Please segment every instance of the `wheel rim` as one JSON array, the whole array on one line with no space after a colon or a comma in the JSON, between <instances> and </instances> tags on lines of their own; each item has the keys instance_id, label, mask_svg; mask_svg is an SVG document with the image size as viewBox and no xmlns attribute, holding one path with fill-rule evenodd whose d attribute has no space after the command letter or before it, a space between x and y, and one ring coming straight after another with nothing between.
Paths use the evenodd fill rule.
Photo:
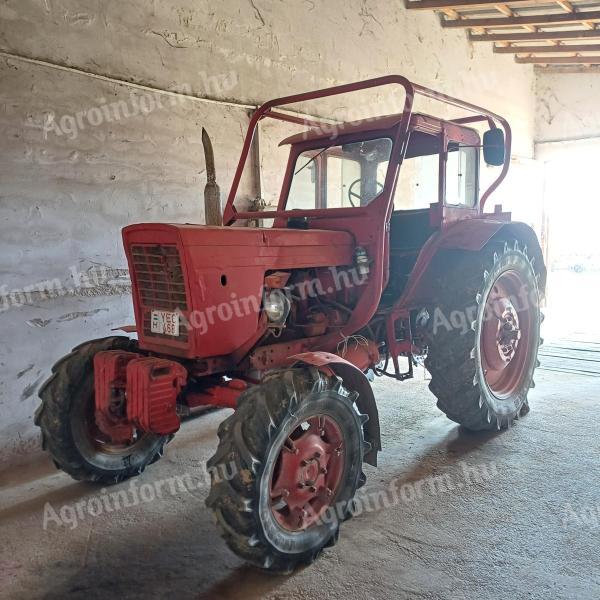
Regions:
<instances>
[{"instance_id":1,"label":"wheel rim","mask_svg":"<svg viewBox=\"0 0 600 600\"><path fill-rule=\"evenodd\" d=\"M296 426L283 442L270 479L270 504L273 515L280 526L289 531L302 531L318 522L330 505L334 502L339 489L345 464L344 442L341 429L337 422L329 415L315 415L304 420Z\"/></svg>"},{"instance_id":2,"label":"wheel rim","mask_svg":"<svg viewBox=\"0 0 600 600\"><path fill-rule=\"evenodd\" d=\"M518 272L510 270L503 273L496 279L487 297L481 333L480 352L483 372L486 384L495 396L502 399L510 397L521 388L527 375L527 363L531 355L534 312L528 298L524 295L527 285Z\"/></svg>"}]
</instances>

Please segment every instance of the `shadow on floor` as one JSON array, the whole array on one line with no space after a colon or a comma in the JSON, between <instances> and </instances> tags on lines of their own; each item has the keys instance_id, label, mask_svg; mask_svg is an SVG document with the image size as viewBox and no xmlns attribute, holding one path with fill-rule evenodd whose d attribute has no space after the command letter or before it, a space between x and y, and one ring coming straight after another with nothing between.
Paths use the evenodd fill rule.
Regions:
<instances>
[{"instance_id":1,"label":"shadow on floor","mask_svg":"<svg viewBox=\"0 0 600 600\"><path fill-rule=\"evenodd\" d=\"M62 598L103 598L109 595L128 598L157 597L191 598L202 600L225 598L251 600L261 598L282 586L291 577L272 575L246 565L229 551L217 535L211 515L199 497L171 498L167 503L136 507L135 512L123 511L102 519L90 519L79 526L89 529L83 550L78 549L85 537L85 531L78 531L77 544L71 543L75 538L62 540L63 559L49 560L46 552L44 569L30 570L30 583L45 591L39 596L51 600ZM422 455L398 471L400 485L430 476L463 460L501 432L472 433L454 426L437 442L426 446ZM89 484L72 482L64 486L13 506L0 513L0 519L21 517L25 514L41 513L46 502L56 505L72 502L97 492L97 487ZM157 468L155 477L159 478L162 474ZM149 483L153 478L145 476Z\"/></svg>"}]
</instances>

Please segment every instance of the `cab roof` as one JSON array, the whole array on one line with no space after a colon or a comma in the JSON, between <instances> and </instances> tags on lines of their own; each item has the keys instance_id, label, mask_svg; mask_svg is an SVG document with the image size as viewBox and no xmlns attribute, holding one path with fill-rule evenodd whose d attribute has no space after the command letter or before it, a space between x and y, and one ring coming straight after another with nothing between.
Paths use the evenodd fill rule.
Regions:
<instances>
[{"instance_id":1,"label":"cab roof","mask_svg":"<svg viewBox=\"0 0 600 600\"><path fill-rule=\"evenodd\" d=\"M279 145L295 144L324 139L333 140L342 135L391 129L401 121L403 114L398 112L397 114L387 115L355 121L340 123L325 124L288 137L281 141ZM443 126L460 129L461 133L472 139L472 143L479 143L479 135L476 130L449 120L445 120L422 113L413 113L411 117L410 128L434 135L441 132Z\"/></svg>"}]
</instances>

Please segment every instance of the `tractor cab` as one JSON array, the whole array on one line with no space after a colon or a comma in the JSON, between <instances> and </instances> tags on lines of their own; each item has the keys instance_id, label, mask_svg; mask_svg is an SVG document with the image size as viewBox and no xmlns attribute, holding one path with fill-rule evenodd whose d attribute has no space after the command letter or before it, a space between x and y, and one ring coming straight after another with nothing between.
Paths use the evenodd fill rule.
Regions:
<instances>
[{"instance_id":1,"label":"tractor cab","mask_svg":"<svg viewBox=\"0 0 600 600\"><path fill-rule=\"evenodd\" d=\"M279 145L290 144L290 172L280 196L279 210L339 208L354 208L367 206L383 192L389 167L395 130L401 122L402 114L376 118L368 122L346 123L335 129L334 135L320 133L318 129L287 138ZM394 211L430 210L432 203L478 211L479 134L473 129L426 115L414 114L411 118L402 168L394 190Z\"/></svg>"},{"instance_id":2,"label":"tractor cab","mask_svg":"<svg viewBox=\"0 0 600 600\"><path fill-rule=\"evenodd\" d=\"M423 245L443 223L474 217L479 213L479 183L480 137L476 129L415 112L411 117L406 142L406 148L399 172L400 161L391 164L393 142L403 114L390 115L370 120L342 124L331 132L323 132L318 128L286 138L279 145L290 145L288 168L277 210L302 212L303 216L291 217L277 221L279 226L307 229L318 224L323 210L342 209L350 216L354 209L365 208L376 202L388 203L391 195L391 213L389 231L390 279L382 299L383 304L400 296ZM386 188L387 174L392 171L391 187ZM312 217L310 213L316 210L320 211Z\"/></svg>"}]
</instances>

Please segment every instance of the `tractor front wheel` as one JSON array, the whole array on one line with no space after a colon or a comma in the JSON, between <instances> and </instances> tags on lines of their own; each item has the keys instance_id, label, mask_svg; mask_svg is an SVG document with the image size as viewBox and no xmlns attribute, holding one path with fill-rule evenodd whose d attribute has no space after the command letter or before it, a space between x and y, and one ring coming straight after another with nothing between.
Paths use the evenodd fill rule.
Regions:
<instances>
[{"instance_id":1,"label":"tractor front wheel","mask_svg":"<svg viewBox=\"0 0 600 600\"><path fill-rule=\"evenodd\" d=\"M42 430L42 445L51 455L56 466L76 479L108 484L118 482L142 472L146 466L162 456L163 448L169 437L136 432L134 440L130 443L115 444L101 432L95 421L93 358L97 352L109 350L137 351L137 342L123 336L113 336L84 343L56 363L53 368L51 377L44 383L39 392L41 403L36 412L35 422Z\"/></svg>"},{"instance_id":2,"label":"tractor front wheel","mask_svg":"<svg viewBox=\"0 0 600 600\"><path fill-rule=\"evenodd\" d=\"M226 542L235 553L259 567L277 572L290 572L298 565L311 563L325 547L336 543L340 522L349 516L355 491L363 483L362 460L368 448L363 436L363 427L366 417L359 414L354 404L355 394L346 391L338 379L326 377L313 369L295 368L274 373L242 395L235 413L221 424L218 433L220 441L217 451L208 464L213 484L206 505L214 511L217 523Z\"/></svg>"},{"instance_id":3,"label":"tractor front wheel","mask_svg":"<svg viewBox=\"0 0 600 600\"><path fill-rule=\"evenodd\" d=\"M541 317L539 305L540 293L534 260L528 257L526 248L520 247L518 240L506 241L493 241L478 253L453 251L442 257L443 264L438 265L442 274L439 279L439 303L429 321L430 334L428 355L425 364L431 375L430 389L438 399L438 406L449 418L471 430L500 429L510 426L513 420L529 410L527 397L529 389L534 385L533 376L537 363Z\"/></svg>"}]
</instances>

